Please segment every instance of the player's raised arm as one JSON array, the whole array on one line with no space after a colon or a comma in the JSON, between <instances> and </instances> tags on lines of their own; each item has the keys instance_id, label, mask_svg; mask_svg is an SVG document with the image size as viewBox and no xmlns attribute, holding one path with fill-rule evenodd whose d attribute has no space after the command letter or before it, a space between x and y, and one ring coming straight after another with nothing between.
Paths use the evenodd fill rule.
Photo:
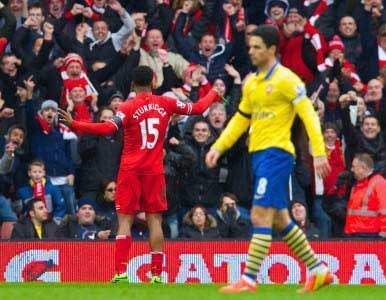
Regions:
<instances>
[{"instance_id":1,"label":"player's raised arm","mask_svg":"<svg viewBox=\"0 0 386 300\"><path fill-rule=\"evenodd\" d=\"M110 135L115 133L118 129L118 125L114 121L110 121L102 123L94 123L77 121L73 120L73 119L70 113L62 109L58 109L59 117L59 121L70 127L73 130L79 131L85 133L93 134L98 135Z\"/></svg>"},{"instance_id":2,"label":"player's raised arm","mask_svg":"<svg viewBox=\"0 0 386 300\"><path fill-rule=\"evenodd\" d=\"M201 98L195 103L188 103L177 100L171 102L173 114L174 113L182 115L198 115L204 113L207 108L215 101L219 98L218 94L216 90L212 88L205 96Z\"/></svg>"}]
</instances>

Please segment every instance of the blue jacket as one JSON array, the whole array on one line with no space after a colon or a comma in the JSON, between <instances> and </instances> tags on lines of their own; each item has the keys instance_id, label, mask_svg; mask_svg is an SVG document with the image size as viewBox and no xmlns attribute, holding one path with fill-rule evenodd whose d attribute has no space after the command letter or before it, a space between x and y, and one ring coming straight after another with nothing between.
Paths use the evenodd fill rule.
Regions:
<instances>
[{"instance_id":1,"label":"blue jacket","mask_svg":"<svg viewBox=\"0 0 386 300\"><path fill-rule=\"evenodd\" d=\"M73 164L70 158L69 144L64 140L63 136L58 127L54 126L48 134L44 133L39 123L36 119L36 115L34 111L35 101L33 100L28 100L25 105L28 132L30 151L33 158L44 160L46 172L48 176L66 176L70 174L74 174L74 169Z\"/></svg>"},{"instance_id":2,"label":"blue jacket","mask_svg":"<svg viewBox=\"0 0 386 300\"><path fill-rule=\"evenodd\" d=\"M61 193L60 189L52 184L49 180L47 180L44 187L45 193L45 199L48 211L54 219L62 219L65 214L66 210L65 203ZM16 195L17 199L22 199L24 206L33 196L33 187L29 184L16 189Z\"/></svg>"}]
</instances>

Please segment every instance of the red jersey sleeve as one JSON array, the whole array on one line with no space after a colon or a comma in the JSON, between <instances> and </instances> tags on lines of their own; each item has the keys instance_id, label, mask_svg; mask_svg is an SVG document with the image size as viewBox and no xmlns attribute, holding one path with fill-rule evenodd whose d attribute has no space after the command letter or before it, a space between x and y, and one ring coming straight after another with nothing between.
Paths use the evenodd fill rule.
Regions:
<instances>
[{"instance_id":1,"label":"red jersey sleeve","mask_svg":"<svg viewBox=\"0 0 386 300\"><path fill-rule=\"evenodd\" d=\"M111 120L118 128L120 127L124 127L126 124L128 122L131 109L130 110L131 105L130 102L126 102L121 105L120 106L116 114Z\"/></svg>"},{"instance_id":2,"label":"red jersey sleeve","mask_svg":"<svg viewBox=\"0 0 386 300\"><path fill-rule=\"evenodd\" d=\"M203 97L199 99L196 103L188 103L177 100L172 98L168 98L169 100L169 106L172 113L174 113L182 115L196 115L201 114L217 99L218 95L219 94L213 89Z\"/></svg>"}]
</instances>

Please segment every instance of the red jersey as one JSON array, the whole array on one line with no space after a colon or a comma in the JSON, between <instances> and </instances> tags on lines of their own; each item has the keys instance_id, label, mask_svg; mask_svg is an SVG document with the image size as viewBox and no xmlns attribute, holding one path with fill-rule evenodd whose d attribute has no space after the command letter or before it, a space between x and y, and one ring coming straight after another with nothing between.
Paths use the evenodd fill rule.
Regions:
<instances>
[{"instance_id":1,"label":"red jersey","mask_svg":"<svg viewBox=\"0 0 386 300\"><path fill-rule=\"evenodd\" d=\"M169 120L173 114L189 115L194 114L201 114L217 99L218 95L216 91L211 90L207 95L195 103L182 102L175 99L163 96L158 96L143 92L133 99L122 104L117 113L110 122L96 124L76 121L71 122L71 128L92 134L102 134L106 135L114 133L118 128L122 126L124 131L124 143L120 166L120 170L128 170L133 171L138 174L160 174L164 173L163 166L163 147Z\"/></svg>"}]
</instances>

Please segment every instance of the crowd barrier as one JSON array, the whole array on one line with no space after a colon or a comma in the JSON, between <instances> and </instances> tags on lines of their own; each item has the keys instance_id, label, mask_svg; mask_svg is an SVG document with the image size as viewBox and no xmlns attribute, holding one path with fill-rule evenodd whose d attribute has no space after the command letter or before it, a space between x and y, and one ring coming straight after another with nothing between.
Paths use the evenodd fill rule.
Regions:
<instances>
[{"instance_id":1,"label":"crowd barrier","mask_svg":"<svg viewBox=\"0 0 386 300\"><path fill-rule=\"evenodd\" d=\"M114 242L84 242L78 241L34 242L0 242L0 281L11 282L39 281L48 282L106 282L112 278L114 269ZM248 246L248 241L170 241L165 244L166 257L164 262L163 277L168 283L217 283L232 282L238 279L245 263ZM386 284L386 242L380 241L324 241L312 243L313 248L319 257L328 264L335 277L335 282L346 284ZM274 241L269 255L262 265L260 282L267 284L274 283L281 283L294 284L303 283L307 275L305 266L294 257L284 243ZM149 278L150 259L148 242L133 242L127 269L131 282L147 282Z\"/></svg>"}]
</instances>

